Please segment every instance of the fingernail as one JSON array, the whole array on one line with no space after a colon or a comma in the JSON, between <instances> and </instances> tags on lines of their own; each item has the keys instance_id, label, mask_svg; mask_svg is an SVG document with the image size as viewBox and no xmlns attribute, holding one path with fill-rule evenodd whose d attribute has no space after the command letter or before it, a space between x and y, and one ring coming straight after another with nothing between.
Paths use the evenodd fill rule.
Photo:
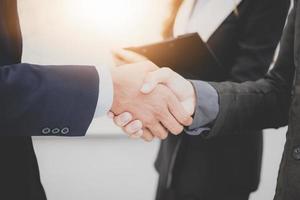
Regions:
<instances>
[{"instance_id":1,"label":"fingernail","mask_svg":"<svg viewBox=\"0 0 300 200\"><path fill-rule=\"evenodd\" d=\"M128 123L131 119L131 115L128 113L124 113L120 116L120 120L123 125Z\"/></svg>"},{"instance_id":2,"label":"fingernail","mask_svg":"<svg viewBox=\"0 0 300 200\"><path fill-rule=\"evenodd\" d=\"M151 85L149 83L145 83L141 89L141 92L146 93L148 93L149 92L151 88L150 89Z\"/></svg>"},{"instance_id":3,"label":"fingernail","mask_svg":"<svg viewBox=\"0 0 300 200\"><path fill-rule=\"evenodd\" d=\"M129 128L130 130L130 132L135 132L139 131L142 127L142 124L138 122L134 122L136 123L131 124Z\"/></svg>"},{"instance_id":4,"label":"fingernail","mask_svg":"<svg viewBox=\"0 0 300 200\"><path fill-rule=\"evenodd\" d=\"M155 138L151 136L147 136L146 139L147 142L150 142Z\"/></svg>"}]
</instances>

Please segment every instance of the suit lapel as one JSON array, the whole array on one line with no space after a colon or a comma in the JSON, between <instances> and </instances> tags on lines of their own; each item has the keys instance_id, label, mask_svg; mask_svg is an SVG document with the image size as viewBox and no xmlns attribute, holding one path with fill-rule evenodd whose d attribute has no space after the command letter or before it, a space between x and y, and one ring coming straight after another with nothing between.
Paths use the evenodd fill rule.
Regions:
<instances>
[{"instance_id":1,"label":"suit lapel","mask_svg":"<svg viewBox=\"0 0 300 200\"><path fill-rule=\"evenodd\" d=\"M242 1L243 0L209 0L205 5L201 12L197 12L190 21L188 27L187 31L190 32L198 32L201 37L206 43L208 40L223 22L237 7Z\"/></svg>"},{"instance_id":2,"label":"suit lapel","mask_svg":"<svg viewBox=\"0 0 300 200\"><path fill-rule=\"evenodd\" d=\"M243 0L210 0L206 3L204 8L199 12L194 13L192 17L191 15L196 6L197 0L185 0L182 5L178 12L175 23L173 28L174 36L183 35L181 34L189 33L198 32L201 37L206 43L208 40L223 22L234 10ZM159 163L160 185L163 185L166 189L170 189L172 182L175 163L179 153L180 147L183 141L183 137L170 137L165 141L163 141L164 145L161 145L162 150L160 157L168 158L168 161L164 162L160 160L160 161L166 164Z\"/></svg>"}]
</instances>

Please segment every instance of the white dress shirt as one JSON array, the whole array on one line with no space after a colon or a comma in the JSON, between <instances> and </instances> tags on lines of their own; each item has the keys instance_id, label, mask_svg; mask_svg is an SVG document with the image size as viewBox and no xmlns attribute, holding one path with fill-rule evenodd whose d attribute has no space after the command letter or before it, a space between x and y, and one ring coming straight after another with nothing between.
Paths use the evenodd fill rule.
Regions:
<instances>
[{"instance_id":1,"label":"white dress shirt","mask_svg":"<svg viewBox=\"0 0 300 200\"><path fill-rule=\"evenodd\" d=\"M100 66L102 67L97 66L96 68L99 78L99 89L97 103L95 110L94 117L95 118L101 117L106 115L111 108L112 107L113 99L113 92L114 94L113 88L113 84L111 74L109 68L105 66ZM84 135L89 135L89 132L88 132Z\"/></svg>"},{"instance_id":2,"label":"white dress shirt","mask_svg":"<svg viewBox=\"0 0 300 200\"><path fill-rule=\"evenodd\" d=\"M96 67L97 73L98 71L99 81L99 88L97 104L94 116L94 118L100 117L106 115L111 108L113 101L113 84L111 74L109 68L105 66L100 66L102 67Z\"/></svg>"},{"instance_id":3,"label":"white dress shirt","mask_svg":"<svg viewBox=\"0 0 300 200\"><path fill-rule=\"evenodd\" d=\"M209 1L210 0L185 0L182 4L177 14L174 26L173 31L175 37L181 35L188 33L193 33L198 31L197 20L198 22L199 17L198 17L202 12Z\"/></svg>"},{"instance_id":4,"label":"white dress shirt","mask_svg":"<svg viewBox=\"0 0 300 200\"><path fill-rule=\"evenodd\" d=\"M178 13L176 19L174 27L174 35L176 36L188 33L192 33L197 32L204 42L207 42L212 35L230 14L235 11L238 6L243 0L221 0L223 1L217 0L185 0L180 8Z\"/></svg>"}]
</instances>

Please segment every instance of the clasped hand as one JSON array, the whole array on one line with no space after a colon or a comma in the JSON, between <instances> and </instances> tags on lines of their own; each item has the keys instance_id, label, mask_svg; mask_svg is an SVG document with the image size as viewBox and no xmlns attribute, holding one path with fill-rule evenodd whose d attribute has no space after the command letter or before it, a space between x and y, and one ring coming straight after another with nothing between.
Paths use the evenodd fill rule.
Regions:
<instances>
[{"instance_id":1,"label":"clasped hand","mask_svg":"<svg viewBox=\"0 0 300 200\"><path fill-rule=\"evenodd\" d=\"M156 137L160 139L166 139L169 133L176 135L180 134L183 130L185 126L191 125L192 121L192 115L195 109L195 93L192 84L181 76L168 68L159 68L154 64L143 57L135 53L123 50L114 51L114 57L118 66L111 70L114 88L114 99L111 111L108 115L114 119L115 124L120 127L132 138L137 138L141 137L146 141L150 141Z\"/></svg>"}]
</instances>

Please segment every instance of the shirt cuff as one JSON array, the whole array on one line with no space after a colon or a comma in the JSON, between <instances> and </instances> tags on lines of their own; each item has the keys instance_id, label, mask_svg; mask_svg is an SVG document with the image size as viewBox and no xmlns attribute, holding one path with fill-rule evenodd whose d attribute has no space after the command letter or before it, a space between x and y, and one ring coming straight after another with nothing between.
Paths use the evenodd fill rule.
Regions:
<instances>
[{"instance_id":1,"label":"shirt cuff","mask_svg":"<svg viewBox=\"0 0 300 200\"><path fill-rule=\"evenodd\" d=\"M219 97L217 92L209 83L202 81L191 81L191 82L194 87L196 94L196 108L192 125L191 125L185 129L185 132L190 135L199 135L203 133L204 132L208 132L210 129L209 125L216 119L219 112Z\"/></svg>"},{"instance_id":2,"label":"shirt cuff","mask_svg":"<svg viewBox=\"0 0 300 200\"><path fill-rule=\"evenodd\" d=\"M99 88L97 104L94 116L94 118L100 117L106 115L111 108L113 100L113 84L111 74L109 68L104 66L100 66L102 67L96 67L97 73L98 71L99 81Z\"/></svg>"}]
</instances>

